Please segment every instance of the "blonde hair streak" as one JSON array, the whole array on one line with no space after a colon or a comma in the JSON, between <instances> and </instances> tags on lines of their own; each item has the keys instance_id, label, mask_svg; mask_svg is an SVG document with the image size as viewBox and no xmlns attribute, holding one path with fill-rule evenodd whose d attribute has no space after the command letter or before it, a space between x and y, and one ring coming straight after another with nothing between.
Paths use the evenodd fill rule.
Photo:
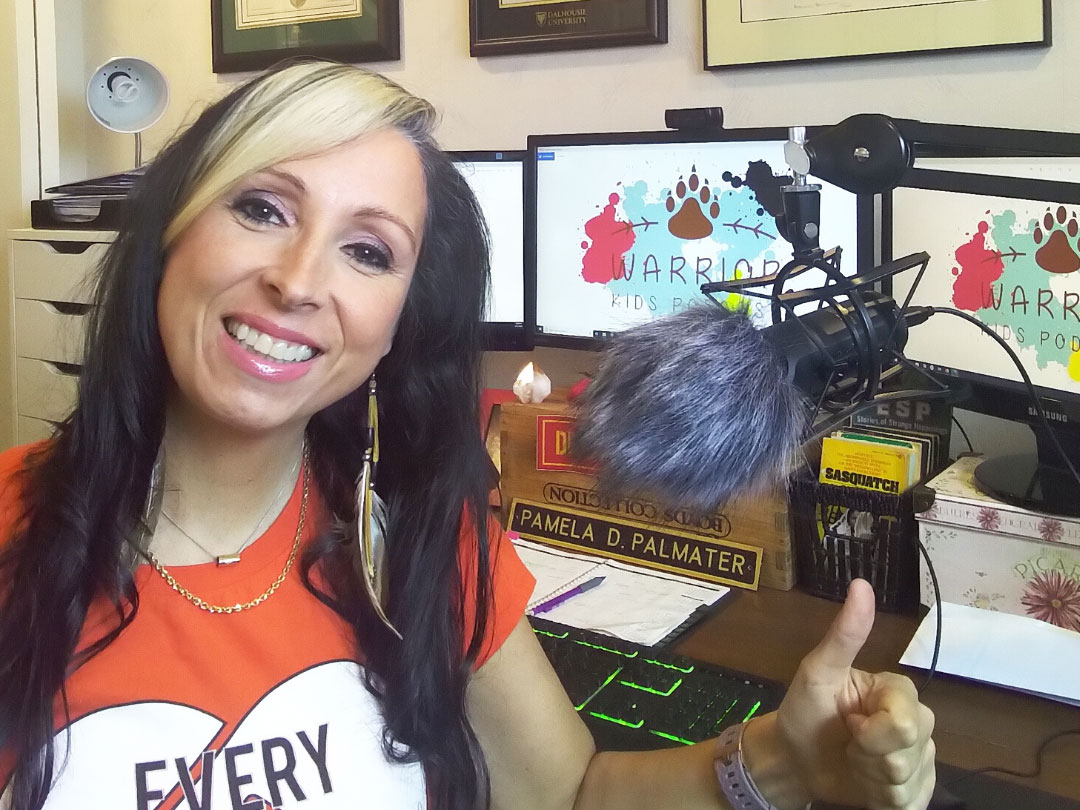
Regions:
<instances>
[{"instance_id":1,"label":"blonde hair streak","mask_svg":"<svg viewBox=\"0 0 1080 810\"><path fill-rule=\"evenodd\" d=\"M319 154L381 129L396 128L415 142L430 139L437 117L432 106L383 76L354 66L328 62L301 62L276 70L257 80L210 135L203 153L196 158L186 179L177 212L164 233L163 246L165 250L196 217L240 179L283 161Z\"/></svg>"}]
</instances>

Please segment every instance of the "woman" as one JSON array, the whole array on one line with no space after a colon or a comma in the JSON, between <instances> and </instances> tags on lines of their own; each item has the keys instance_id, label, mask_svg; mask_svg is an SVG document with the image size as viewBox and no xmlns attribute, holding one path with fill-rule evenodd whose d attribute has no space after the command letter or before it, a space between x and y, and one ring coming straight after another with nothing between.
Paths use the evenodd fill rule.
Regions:
<instances>
[{"instance_id":1,"label":"woman","mask_svg":"<svg viewBox=\"0 0 1080 810\"><path fill-rule=\"evenodd\" d=\"M0 747L12 807L174 807L354 806L439 808L727 807L714 773L715 745L637 755L597 754L522 616L533 581L485 515L487 478L477 430L478 326L488 270L484 229L474 198L432 139L432 108L376 74L327 62L290 65L242 85L208 110L153 162L136 194L132 217L103 267L77 408L51 443L2 455L7 542L0 560ZM923 807L933 783L931 721L905 680L854 673L849 665L872 618L872 599L858 587L828 640L809 657L781 710L748 725L740 754L754 778L737 772L737 787L752 783L779 808L802 806L813 796L895 807ZM386 564L380 563L378 522L364 519L385 510ZM384 510L368 486L375 472Z\"/></svg>"}]
</instances>

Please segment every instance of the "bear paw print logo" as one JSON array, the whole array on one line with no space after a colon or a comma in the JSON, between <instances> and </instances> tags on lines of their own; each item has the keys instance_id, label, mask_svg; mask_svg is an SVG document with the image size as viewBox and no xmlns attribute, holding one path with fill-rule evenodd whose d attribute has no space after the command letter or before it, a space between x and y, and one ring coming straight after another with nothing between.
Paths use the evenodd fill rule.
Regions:
<instances>
[{"instance_id":1,"label":"bear paw print logo","mask_svg":"<svg viewBox=\"0 0 1080 810\"><path fill-rule=\"evenodd\" d=\"M701 182L696 173L696 168L692 167L690 176L685 183L681 177L675 187L673 195L670 191L666 201L666 210L673 214L668 222L668 230L675 237L687 240L693 240L708 237L713 231L713 224L710 218L715 219L720 213L719 203L714 196L707 180Z\"/></svg>"},{"instance_id":2,"label":"bear paw print logo","mask_svg":"<svg viewBox=\"0 0 1080 810\"><path fill-rule=\"evenodd\" d=\"M1042 220L1040 225L1035 228L1033 234L1034 241L1038 248L1035 254L1035 261L1042 269L1055 274L1065 274L1074 272L1080 269L1080 255L1077 248L1077 238L1080 229L1075 212L1070 215L1064 206L1060 206L1054 211L1048 210Z\"/></svg>"}]
</instances>

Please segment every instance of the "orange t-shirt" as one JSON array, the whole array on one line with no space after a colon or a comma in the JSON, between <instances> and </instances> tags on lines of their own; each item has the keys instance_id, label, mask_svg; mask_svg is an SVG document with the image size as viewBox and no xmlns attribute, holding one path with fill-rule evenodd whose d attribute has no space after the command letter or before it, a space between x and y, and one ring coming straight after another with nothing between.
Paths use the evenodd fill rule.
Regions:
<instances>
[{"instance_id":1,"label":"orange t-shirt","mask_svg":"<svg viewBox=\"0 0 1080 810\"><path fill-rule=\"evenodd\" d=\"M377 703L363 685L350 627L304 588L297 564L271 598L253 609L231 614L208 614L178 594L147 564L134 572L141 603L135 620L115 641L68 678L67 691L71 723L64 729L58 714L57 751L60 763L70 737L70 752L48 796L45 808L188 808L194 810L295 806L315 809L368 807L409 810L427 806L422 767L387 762L381 749L382 719ZM226 605L250 600L262 592L284 567L296 532L302 492L300 481L275 524L244 552L241 563L223 568L212 563L170 568L179 583L210 603ZM521 617L535 582L504 535L493 546L494 609L481 663L501 645ZM21 466L27 447L0 452L0 538L10 533L14 510L10 477ZM79 647L100 637L116 616L105 605L92 606ZM307 539L321 523L322 510L313 490L309 496Z\"/></svg>"}]
</instances>

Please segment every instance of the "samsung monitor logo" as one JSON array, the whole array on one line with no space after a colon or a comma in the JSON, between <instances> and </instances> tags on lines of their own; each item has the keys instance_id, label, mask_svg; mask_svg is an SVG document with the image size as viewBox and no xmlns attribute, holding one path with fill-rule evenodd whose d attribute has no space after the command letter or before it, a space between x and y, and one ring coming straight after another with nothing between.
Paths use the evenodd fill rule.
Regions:
<instances>
[{"instance_id":1,"label":"samsung monitor logo","mask_svg":"<svg viewBox=\"0 0 1080 810\"><path fill-rule=\"evenodd\" d=\"M1045 410L1046 419L1051 422L1066 423L1070 423L1070 420L1067 414L1062 413L1049 410ZM1034 406L1028 406L1027 411L1029 416L1037 418L1039 414Z\"/></svg>"}]
</instances>

